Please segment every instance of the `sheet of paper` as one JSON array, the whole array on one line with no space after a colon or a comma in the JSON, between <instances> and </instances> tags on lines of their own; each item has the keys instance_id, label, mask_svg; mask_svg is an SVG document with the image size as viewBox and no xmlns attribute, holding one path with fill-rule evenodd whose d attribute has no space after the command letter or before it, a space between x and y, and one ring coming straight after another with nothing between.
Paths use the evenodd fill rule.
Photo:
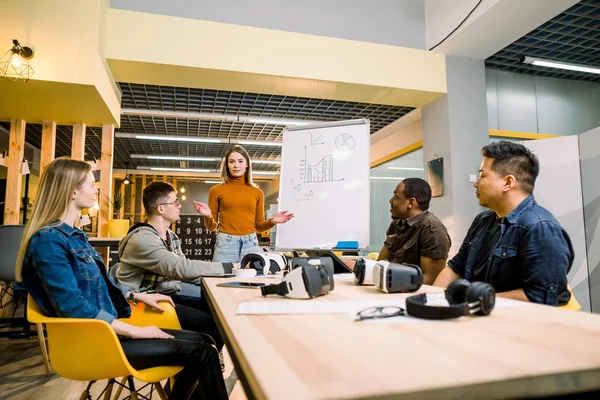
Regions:
<instances>
[{"instance_id":1,"label":"sheet of paper","mask_svg":"<svg viewBox=\"0 0 600 400\"><path fill-rule=\"evenodd\" d=\"M361 322L368 323L378 323L382 324L393 323L410 323L429 322L433 321L414 317L407 315L394 317L366 320ZM520 301L496 297L494 310L506 308L519 307L527 306L528 303ZM444 298L444 293L429 294L427 303L428 305L445 306L449 305L448 301ZM457 319L451 319L445 321L453 321L471 318L468 316L464 316ZM348 318L354 320L356 316L356 313L350 313Z\"/></svg>"},{"instance_id":2,"label":"sheet of paper","mask_svg":"<svg viewBox=\"0 0 600 400\"><path fill-rule=\"evenodd\" d=\"M347 301L328 301L316 299L310 300L300 300L284 299L276 301L262 302L243 302L239 304L236 313L240 315L289 315L312 314L346 314L351 320L355 320L357 313L371 307L397 306L405 309L405 299L396 298L391 300ZM414 323L431 322L431 320L422 319L413 317L406 315L401 316L360 321L362 323ZM496 298L496 302L495 309L499 309L513 307L527 306L527 303L514 300L500 298ZM448 302L442 293L428 295L428 304L440 306L448 306Z\"/></svg>"},{"instance_id":3,"label":"sheet of paper","mask_svg":"<svg viewBox=\"0 0 600 400\"><path fill-rule=\"evenodd\" d=\"M397 299L385 301L378 300L374 301L339 301L301 300L283 299L279 301L259 302L243 302L239 304L235 314L260 315L289 314L347 314L354 313L354 315L364 309L375 306L386 306L390 305L404 307L404 299Z\"/></svg>"}]
</instances>

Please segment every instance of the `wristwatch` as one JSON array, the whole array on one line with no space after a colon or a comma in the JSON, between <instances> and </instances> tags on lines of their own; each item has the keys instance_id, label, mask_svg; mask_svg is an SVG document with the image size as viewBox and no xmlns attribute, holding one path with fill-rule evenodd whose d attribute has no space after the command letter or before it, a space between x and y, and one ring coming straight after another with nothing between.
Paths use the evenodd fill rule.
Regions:
<instances>
[{"instance_id":1,"label":"wristwatch","mask_svg":"<svg viewBox=\"0 0 600 400\"><path fill-rule=\"evenodd\" d=\"M133 291L131 291L129 292L128 301L132 302L134 306L137 304L135 297L135 292Z\"/></svg>"}]
</instances>

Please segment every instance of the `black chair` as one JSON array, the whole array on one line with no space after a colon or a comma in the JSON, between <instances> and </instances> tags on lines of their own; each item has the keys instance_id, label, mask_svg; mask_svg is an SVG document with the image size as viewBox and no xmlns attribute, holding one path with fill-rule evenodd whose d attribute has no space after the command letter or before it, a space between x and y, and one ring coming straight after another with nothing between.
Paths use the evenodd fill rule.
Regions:
<instances>
[{"instance_id":1,"label":"black chair","mask_svg":"<svg viewBox=\"0 0 600 400\"><path fill-rule=\"evenodd\" d=\"M3 310L10 307L11 311L10 318L1 322L4 324L18 325L23 326L25 332L29 330L29 324L25 318L14 318L19 305L23 304L26 299L26 294L22 291L14 289L15 271L15 266L19 248L25 229L25 225L1 225L0 230L0 268L0 281L5 283L0 289L0 308ZM3 332L2 336L7 336L11 333Z\"/></svg>"},{"instance_id":2,"label":"black chair","mask_svg":"<svg viewBox=\"0 0 600 400\"><path fill-rule=\"evenodd\" d=\"M29 337L37 335L39 340L47 375L50 375L48 356L42 324L36 324L36 331L30 331L30 324L25 313L24 318L14 318L15 314L19 306L26 303L27 297L26 291L22 290L18 290L18 284L15 284L15 267L19 249L25 230L25 225L0 225L0 281L5 283L0 290L0 309L4 309L10 306L11 312L10 318L0 319L0 324L10 327L19 326L23 327L22 331L18 331L10 330L6 332L0 332L0 337L18 338Z\"/></svg>"}]
</instances>

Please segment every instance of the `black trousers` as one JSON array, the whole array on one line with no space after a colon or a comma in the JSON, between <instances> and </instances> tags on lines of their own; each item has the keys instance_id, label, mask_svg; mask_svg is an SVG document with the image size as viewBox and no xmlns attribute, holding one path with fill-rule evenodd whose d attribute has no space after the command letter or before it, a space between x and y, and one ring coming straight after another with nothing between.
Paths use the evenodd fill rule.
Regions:
<instances>
[{"instance_id":1,"label":"black trousers","mask_svg":"<svg viewBox=\"0 0 600 400\"><path fill-rule=\"evenodd\" d=\"M175 309L181 326L183 330L205 333L209 335L214 339L216 348L220 351L224 344L216 324L213 318L204 296L200 297L180 295L172 296L173 301L176 305Z\"/></svg>"},{"instance_id":2,"label":"black trousers","mask_svg":"<svg viewBox=\"0 0 600 400\"><path fill-rule=\"evenodd\" d=\"M194 399L228 399L227 393L219 361L218 351L207 336L201 333L187 331L163 330L176 337L170 340L152 339L138 339L120 338L121 344L128 361L136 369L143 369L158 366L183 366L184 368L178 375L169 399L179 400Z\"/></svg>"}]
</instances>

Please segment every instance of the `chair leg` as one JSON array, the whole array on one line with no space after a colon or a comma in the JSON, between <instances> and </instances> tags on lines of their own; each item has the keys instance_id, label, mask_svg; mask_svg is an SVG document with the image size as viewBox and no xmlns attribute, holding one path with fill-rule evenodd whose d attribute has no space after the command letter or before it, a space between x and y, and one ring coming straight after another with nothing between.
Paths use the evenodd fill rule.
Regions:
<instances>
[{"instance_id":1,"label":"chair leg","mask_svg":"<svg viewBox=\"0 0 600 400\"><path fill-rule=\"evenodd\" d=\"M157 383L154 383L155 388L161 400L168 400L168 398L160 382L155 382ZM169 384L168 380L167 382L167 386Z\"/></svg>"},{"instance_id":2,"label":"chair leg","mask_svg":"<svg viewBox=\"0 0 600 400\"><path fill-rule=\"evenodd\" d=\"M110 400L111 398L112 392L114 385L115 379L110 379L108 383L104 393L103 400Z\"/></svg>"},{"instance_id":3,"label":"chair leg","mask_svg":"<svg viewBox=\"0 0 600 400\"><path fill-rule=\"evenodd\" d=\"M130 376L128 377L127 378L129 384L130 394L130 396L131 400L138 400L138 396L134 383L133 378L134 377Z\"/></svg>"},{"instance_id":4,"label":"chair leg","mask_svg":"<svg viewBox=\"0 0 600 400\"><path fill-rule=\"evenodd\" d=\"M120 396L124 386L127 380L127 377L123 377L122 379L115 395L113 398L113 400L118 400Z\"/></svg>"},{"instance_id":5,"label":"chair leg","mask_svg":"<svg viewBox=\"0 0 600 400\"><path fill-rule=\"evenodd\" d=\"M88 384L87 388L83 391L79 399L80 400L87 400L92 399L91 395L90 394L90 390L91 386L96 382L94 381L90 381Z\"/></svg>"},{"instance_id":6,"label":"chair leg","mask_svg":"<svg viewBox=\"0 0 600 400\"><path fill-rule=\"evenodd\" d=\"M49 360L48 351L44 335L43 327L41 323L36 323L36 327L38 336L38 339L40 346L44 362L44 366L46 371L46 375L49 376L51 375L50 365Z\"/></svg>"}]
</instances>

